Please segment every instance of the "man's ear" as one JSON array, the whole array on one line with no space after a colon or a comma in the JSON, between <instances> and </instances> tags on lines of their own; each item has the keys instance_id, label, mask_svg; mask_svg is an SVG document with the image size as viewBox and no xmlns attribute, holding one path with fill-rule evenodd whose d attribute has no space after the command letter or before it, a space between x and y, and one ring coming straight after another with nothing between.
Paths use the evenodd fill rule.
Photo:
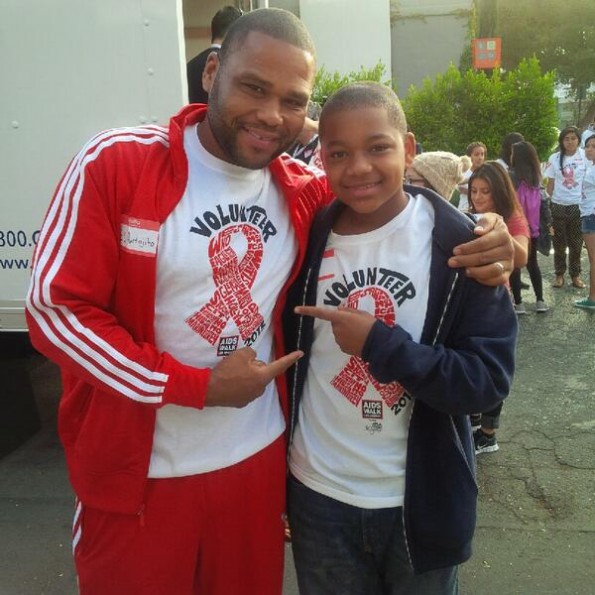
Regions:
<instances>
[{"instance_id":1,"label":"man's ear","mask_svg":"<svg viewBox=\"0 0 595 595\"><path fill-rule=\"evenodd\" d=\"M404 143L405 155L405 161L406 167L409 167L413 161L416 155L416 142L414 134L410 132L407 132L403 139Z\"/></svg>"},{"instance_id":2,"label":"man's ear","mask_svg":"<svg viewBox=\"0 0 595 595\"><path fill-rule=\"evenodd\" d=\"M218 52L214 51L208 55L202 75L202 86L205 92L210 93L214 80L219 68L220 63L219 62Z\"/></svg>"}]
</instances>

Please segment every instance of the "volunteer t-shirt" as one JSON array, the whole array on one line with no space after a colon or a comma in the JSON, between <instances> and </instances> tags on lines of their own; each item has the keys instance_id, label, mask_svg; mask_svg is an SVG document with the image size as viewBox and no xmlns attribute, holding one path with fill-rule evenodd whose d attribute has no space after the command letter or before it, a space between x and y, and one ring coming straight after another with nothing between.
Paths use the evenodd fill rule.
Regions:
<instances>
[{"instance_id":1,"label":"volunteer t-shirt","mask_svg":"<svg viewBox=\"0 0 595 595\"><path fill-rule=\"evenodd\" d=\"M411 398L397 382L382 384L372 377L366 364L360 358L343 353L335 342L330 323L316 319L314 326L314 340L296 429L290 452L290 468L295 477L311 489L345 503L364 508L395 507L403 504L408 427L412 407ZM367 233L347 236L330 233L318 280L317 305L334 307L344 305L369 312L389 325L399 325L409 332L415 342L420 340L427 309L434 209L424 196L410 196L407 207L386 225Z\"/></svg>"},{"instance_id":2,"label":"volunteer t-shirt","mask_svg":"<svg viewBox=\"0 0 595 595\"><path fill-rule=\"evenodd\" d=\"M268 169L250 170L221 161L207 152L198 140L196 127L188 127L185 132L184 143L189 165L188 184L183 197L162 226L158 254L155 317L156 346L184 363L201 368L213 368L226 356L245 345L257 351L257 358L266 362L273 360L273 343L272 312L281 289L288 277L297 253L297 242L284 198L274 183ZM173 405L158 409L149 477L174 477L206 472L229 466L247 458L274 441L284 431L285 423L280 406L275 382L271 382L263 395L244 408L208 407L201 410Z\"/></svg>"},{"instance_id":3,"label":"volunteer t-shirt","mask_svg":"<svg viewBox=\"0 0 595 595\"><path fill-rule=\"evenodd\" d=\"M554 203L562 205L578 205L581 200L583 178L586 172L587 161L583 150L579 148L572 156L565 155L563 158L562 167L560 167L560 153L558 152L550 156L544 174L547 177L554 180L554 187L551 198Z\"/></svg>"}]
</instances>

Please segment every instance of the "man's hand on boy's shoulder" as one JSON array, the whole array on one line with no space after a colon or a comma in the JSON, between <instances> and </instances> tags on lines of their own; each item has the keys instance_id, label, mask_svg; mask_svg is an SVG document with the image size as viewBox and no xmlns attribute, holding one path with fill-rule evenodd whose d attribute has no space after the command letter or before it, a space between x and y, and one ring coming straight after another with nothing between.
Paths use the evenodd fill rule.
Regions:
<instances>
[{"instance_id":1,"label":"man's hand on boy's shoulder","mask_svg":"<svg viewBox=\"0 0 595 595\"><path fill-rule=\"evenodd\" d=\"M512 238L502 217L495 213L484 213L473 231L481 237L454 248L454 256L449 259L448 264L454 268L465 268L467 276L485 285L496 286L504 284L508 281L510 274L514 268L514 247Z\"/></svg>"},{"instance_id":2,"label":"man's hand on boy's shoulder","mask_svg":"<svg viewBox=\"0 0 595 595\"><path fill-rule=\"evenodd\" d=\"M343 352L352 355L361 356L364 344L372 326L374 325L376 318L369 313L355 309L345 307L331 308L327 307L305 306L298 306L293 310L298 314L315 317L327 321L331 323L334 336L338 345Z\"/></svg>"}]
</instances>

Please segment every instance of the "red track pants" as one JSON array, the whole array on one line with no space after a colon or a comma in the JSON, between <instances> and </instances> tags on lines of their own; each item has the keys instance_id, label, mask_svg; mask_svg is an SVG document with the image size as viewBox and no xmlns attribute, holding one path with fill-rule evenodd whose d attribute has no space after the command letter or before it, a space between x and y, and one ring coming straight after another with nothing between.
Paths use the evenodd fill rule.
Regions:
<instances>
[{"instance_id":1,"label":"red track pants","mask_svg":"<svg viewBox=\"0 0 595 595\"><path fill-rule=\"evenodd\" d=\"M124 515L78 506L74 532L80 531L74 550L81 595L281 595L283 579L285 487L285 443L282 437L268 447L246 460L228 468L189 477L149 480L142 515Z\"/></svg>"}]
</instances>

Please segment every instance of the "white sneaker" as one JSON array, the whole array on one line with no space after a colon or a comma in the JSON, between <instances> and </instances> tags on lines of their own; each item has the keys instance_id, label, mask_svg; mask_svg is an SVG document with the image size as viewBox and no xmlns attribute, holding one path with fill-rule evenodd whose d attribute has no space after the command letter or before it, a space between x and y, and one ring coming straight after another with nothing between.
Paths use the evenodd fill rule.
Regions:
<instances>
[{"instance_id":1,"label":"white sneaker","mask_svg":"<svg viewBox=\"0 0 595 595\"><path fill-rule=\"evenodd\" d=\"M549 306L543 301L537 301L535 310L539 313L547 312L549 310Z\"/></svg>"},{"instance_id":2,"label":"white sneaker","mask_svg":"<svg viewBox=\"0 0 595 595\"><path fill-rule=\"evenodd\" d=\"M517 315L522 315L526 314L526 312L525 305L522 303L518 304L514 304L514 309Z\"/></svg>"}]
</instances>

